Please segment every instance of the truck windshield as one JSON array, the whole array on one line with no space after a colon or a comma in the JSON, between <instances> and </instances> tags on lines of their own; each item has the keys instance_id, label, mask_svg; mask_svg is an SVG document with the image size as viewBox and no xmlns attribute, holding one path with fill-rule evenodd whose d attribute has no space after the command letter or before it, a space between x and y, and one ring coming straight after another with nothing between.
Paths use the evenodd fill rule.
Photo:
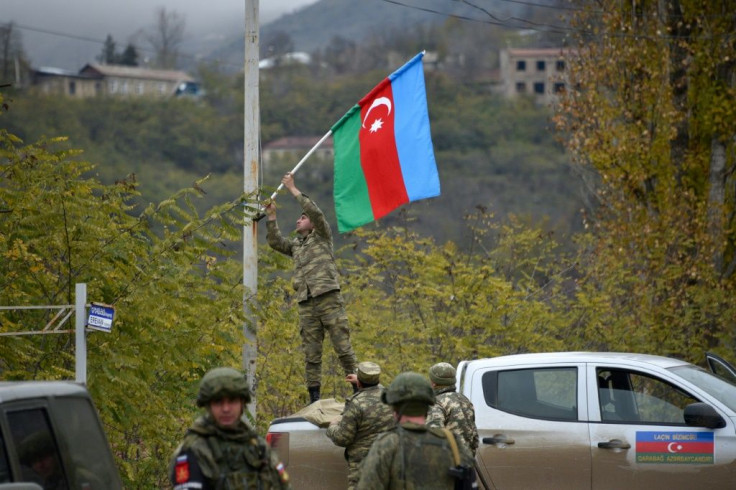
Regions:
<instances>
[{"instance_id":1,"label":"truck windshield","mask_svg":"<svg viewBox=\"0 0 736 490\"><path fill-rule=\"evenodd\" d=\"M727 406L734 412L736 412L736 386L722 378L718 376L714 375L699 367L690 365L691 366L682 366L670 368L672 372L697 386Z\"/></svg>"}]
</instances>

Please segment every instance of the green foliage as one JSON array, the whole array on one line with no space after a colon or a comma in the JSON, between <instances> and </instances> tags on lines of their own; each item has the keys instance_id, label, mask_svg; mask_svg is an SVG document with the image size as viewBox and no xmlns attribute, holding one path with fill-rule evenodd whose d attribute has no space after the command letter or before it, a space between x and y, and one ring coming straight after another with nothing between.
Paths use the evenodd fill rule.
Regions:
<instances>
[{"instance_id":1,"label":"green foliage","mask_svg":"<svg viewBox=\"0 0 736 490\"><path fill-rule=\"evenodd\" d=\"M85 176L93 165L77 160L78 151L68 149L63 137L27 145L3 129L0 135L0 278L0 305L31 306L73 304L75 283L87 283L88 299L113 305L117 309L112 333L88 333L88 384L100 412L127 488L161 488L166 480L165 466L174 445L195 414L194 396L198 379L210 367L222 365L240 366L240 349L244 319L240 263L229 258L228 244L241 239L240 200L221 204L199 216L193 204L199 193L193 188L181 190L156 206L150 205L134 217L131 203L139 195L132 180L106 185ZM6 338L0 346L0 371L2 379L73 379L74 343L71 335L40 335ZM54 310L7 310L0 320L2 331L37 331L50 320Z\"/></svg>"},{"instance_id":2,"label":"green foliage","mask_svg":"<svg viewBox=\"0 0 736 490\"><path fill-rule=\"evenodd\" d=\"M564 284L571 268L560 263L559 248L548 234L517 222L502 227L491 215L479 212L467 220L476 245L466 252L451 243L442 245L403 228L360 228L353 236L356 256L341 250L342 288L348 307L353 346L359 359L377 362L382 366L384 385L403 370L424 371L440 360L456 363L464 359L520 352L574 349L578 345L575 338L567 338ZM265 248L261 253L259 297L261 316L259 320L259 381L269 389L259 391L259 413L284 417L303 407L305 400L303 355L297 330L297 318L287 279L292 260ZM323 397L345 397L350 393L338 361L327 340L324 355ZM264 430L271 418L259 419L259 427Z\"/></svg>"},{"instance_id":3,"label":"green foliage","mask_svg":"<svg viewBox=\"0 0 736 490\"><path fill-rule=\"evenodd\" d=\"M570 61L572 91L558 113L558 126L567 134L566 144L582 169L592 169L598 175L597 196L601 206L590 220L592 235L583 237L580 246L581 277L578 284L576 308L581 332L599 349L632 350L674 355L698 362L705 350L714 349L729 356L733 352L736 311L732 300L736 286L736 197L733 192L736 164L733 156L736 145L736 93L733 87L735 46L727 41L734 29L733 19L722 18L722 12L733 7L729 2L684 2L667 3L647 2L640 4L605 4L605 15L581 13L576 22L579 26L596 25L596 36L582 39L578 53Z\"/></svg>"}]
</instances>

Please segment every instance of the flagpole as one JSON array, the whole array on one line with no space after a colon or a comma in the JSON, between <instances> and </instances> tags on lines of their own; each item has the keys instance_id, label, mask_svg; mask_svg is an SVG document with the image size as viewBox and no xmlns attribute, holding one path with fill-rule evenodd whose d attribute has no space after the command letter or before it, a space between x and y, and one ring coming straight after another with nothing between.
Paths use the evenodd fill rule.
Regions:
<instances>
[{"instance_id":1,"label":"flagpole","mask_svg":"<svg viewBox=\"0 0 736 490\"><path fill-rule=\"evenodd\" d=\"M332 131L328 129L328 132L308 151L290 172L291 174L295 174L298 170L312 154L328 137L332 135ZM273 201L277 196L278 192L284 187L284 183L280 183L280 184L270 197L269 201ZM260 211L253 219L253 221L259 221L265 217L264 207L261 207Z\"/></svg>"},{"instance_id":2,"label":"flagpole","mask_svg":"<svg viewBox=\"0 0 736 490\"><path fill-rule=\"evenodd\" d=\"M244 194L249 195L257 190L259 162L260 127L259 88L259 0L245 0L244 72L244 152L243 156ZM242 347L242 363L252 395L251 400L247 405L247 413L254 424L256 420L257 406L256 374L258 350L256 306L255 302L258 283L258 261L257 224L252 222L243 224L243 283L244 289L243 306L245 318L243 330L245 341Z\"/></svg>"},{"instance_id":3,"label":"flagpole","mask_svg":"<svg viewBox=\"0 0 736 490\"><path fill-rule=\"evenodd\" d=\"M302 165L323 142L332 134L332 130L328 130L328 132L312 147L296 165L291 171L290 174L295 174ZM279 191L285 186L282 182L278 187L273 193L270 198L271 200L275 199Z\"/></svg>"}]
</instances>

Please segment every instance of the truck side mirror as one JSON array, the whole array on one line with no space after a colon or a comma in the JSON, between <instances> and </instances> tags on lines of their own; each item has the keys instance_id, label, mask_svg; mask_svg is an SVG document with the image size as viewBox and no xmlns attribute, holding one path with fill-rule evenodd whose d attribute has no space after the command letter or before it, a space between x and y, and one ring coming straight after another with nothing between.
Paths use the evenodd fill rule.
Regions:
<instances>
[{"instance_id":1,"label":"truck side mirror","mask_svg":"<svg viewBox=\"0 0 736 490\"><path fill-rule=\"evenodd\" d=\"M684 410L684 418L687 425L697 427L702 427L711 429L722 428L726 426L726 422L716 411L711 405L699 402L687 405Z\"/></svg>"}]
</instances>

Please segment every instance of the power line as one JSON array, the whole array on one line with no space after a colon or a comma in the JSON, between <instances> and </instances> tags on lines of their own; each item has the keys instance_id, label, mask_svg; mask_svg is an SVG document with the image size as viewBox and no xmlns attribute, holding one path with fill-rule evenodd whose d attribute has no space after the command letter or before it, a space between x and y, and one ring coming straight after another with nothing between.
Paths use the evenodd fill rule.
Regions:
<instances>
[{"instance_id":1,"label":"power line","mask_svg":"<svg viewBox=\"0 0 736 490\"><path fill-rule=\"evenodd\" d=\"M443 12L423 7L420 7L412 5L408 5L397 0L380 0L386 3L394 4L400 6L412 9L440 15L467 21L489 24L507 28L519 29L519 26L510 25L505 21L498 19L491 15L494 20L487 20L481 19ZM555 32L550 30L546 30L543 32ZM560 31L555 33L563 34L564 32ZM548 27L555 28L555 26L545 26ZM563 28L567 31L570 28Z\"/></svg>"},{"instance_id":2,"label":"power line","mask_svg":"<svg viewBox=\"0 0 736 490\"><path fill-rule=\"evenodd\" d=\"M670 35L660 34L656 35L642 34L633 34L621 32L596 33L590 30L535 22L515 17L511 17L502 22L484 9L469 3L465 0L461 1L484 12L493 19L487 20L468 17L407 4L397 0L380 0L386 3L394 4L407 8L431 13L458 19L500 26L505 28L518 29L525 28L542 32L561 34L576 33L585 35L592 39L599 39L607 37L614 38L628 38L636 40L661 40L665 41L692 40L704 40L731 39L736 37L736 32L730 32L719 35L692 36L686 35ZM529 26L512 25L507 23L508 19L529 24ZM590 13L604 13L600 11L593 11ZM681 14L674 17L682 18ZM459 0L450 0L454 2Z\"/></svg>"},{"instance_id":3,"label":"power line","mask_svg":"<svg viewBox=\"0 0 736 490\"><path fill-rule=\"evenodd\" d=\"M14 26L22 30L30 31L54 36L99 44L104 46L106 41L90 37L77 35L19 24L13 23ZM203 60L215 62L219 62L225 66L230 66L236 68L242 68L242 66L231 63L222 62L219 58L201 57L186 53L179 52L176 56L183 58L193 60L191 61ZM139 52L153 55L157 54L153 50L139 47L140 46L134 45L135 49Z\"/></svg>"},{"instance_id":4,"label":"power line","mask_svg":"<svg viewBox=\"0 0 736 490\"><path fill-rule=\"evenodd\" d=\"M499 0L505 2L518 4L530 6L534 7L552 9L556 10L577 11L582 12L586 10L574 7L568 7L560 5L549 5L530 2L519 0ZM605 12L598 10L589 12L593 13L601 14Z\"/></svg>"}]
</instances>

